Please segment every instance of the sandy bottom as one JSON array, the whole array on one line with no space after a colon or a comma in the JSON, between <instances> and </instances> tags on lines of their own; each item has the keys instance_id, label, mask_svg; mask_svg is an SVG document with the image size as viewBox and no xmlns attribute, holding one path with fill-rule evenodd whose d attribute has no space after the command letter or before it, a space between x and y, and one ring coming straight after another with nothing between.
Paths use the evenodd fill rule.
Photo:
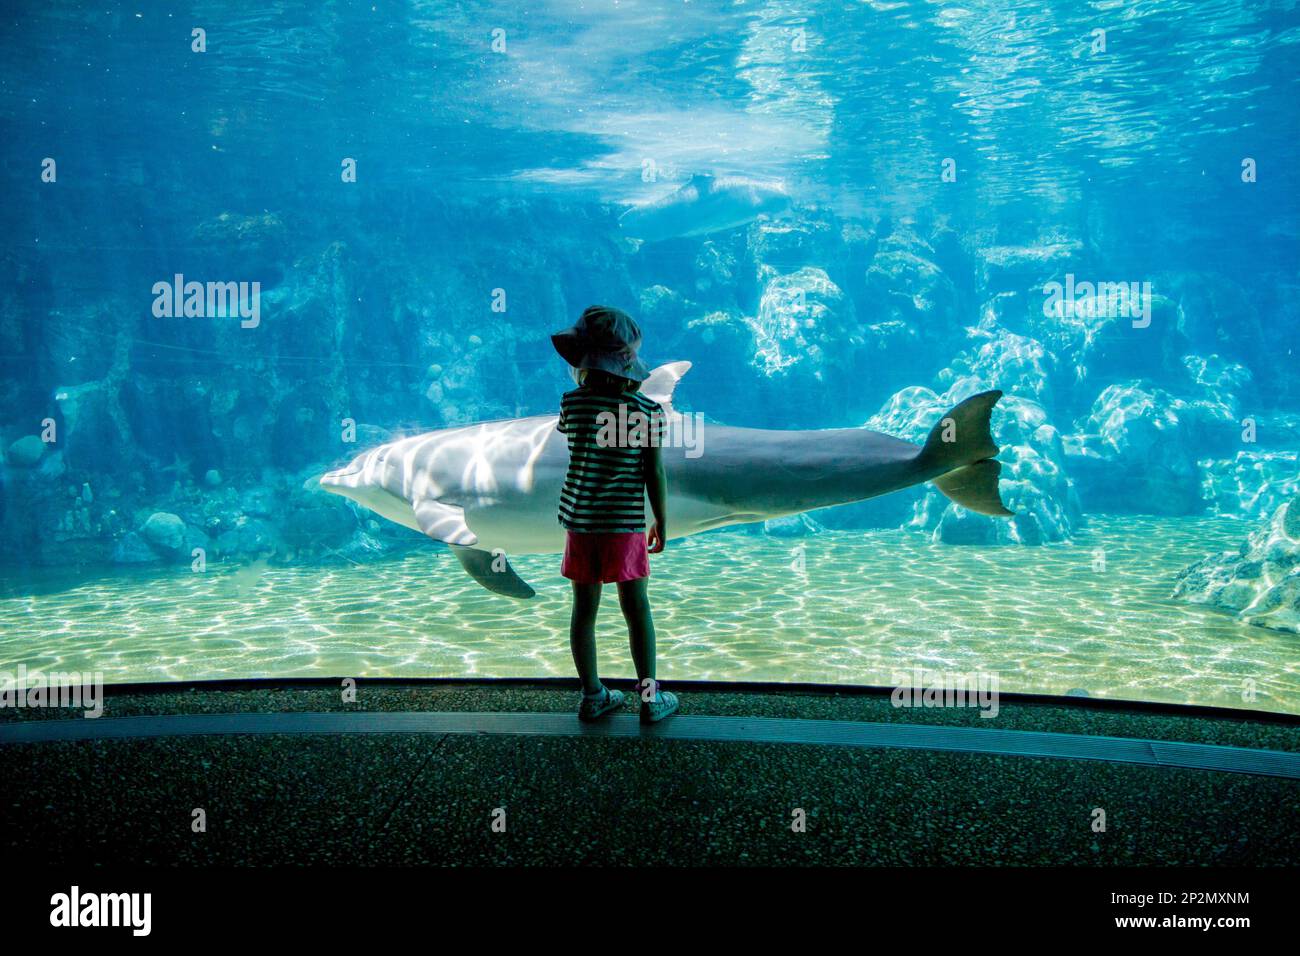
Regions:
<instances>
[{"instance_id":1,"label":"sandy bottom","mask_svg":"<svg viewBox=\"0 0 1300 956\"><path fill-rule=\"evenodd\" d=\"M1249 528L1237 519L1096 518L1073 544L1032 548L945 547L904 531L832 532L798 541L734 534L708 535L675 544L652 560L651 591L659 634L660 678L880 684L911 683L914 667L949 675L993 675L1001 690L1163 701L1300 713L1300 637L1238 623L1226 614L1169 600L1176 571L1208 553L1235 548ZM221 568L78 573L34 571L18 579L8 576L0 589L0 669L101 671L106 682L347 675L371 677L560 676L573 674L567 646L568 591L558 572L559 555L518 558L515 568L539 590L534 601L516 602L490 594L468 579L447 550L433 547L410 557L366 566ZM622 622L611 586L599 622L602 670L610 677L632 677Z\"/></svg>"}]
</instances>

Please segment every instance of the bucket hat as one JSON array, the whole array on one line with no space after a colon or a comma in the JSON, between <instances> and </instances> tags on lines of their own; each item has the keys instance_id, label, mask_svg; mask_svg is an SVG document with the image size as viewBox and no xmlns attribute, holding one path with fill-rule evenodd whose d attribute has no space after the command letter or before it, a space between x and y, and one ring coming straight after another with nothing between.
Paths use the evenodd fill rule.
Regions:
<instances>
[{"instance_id":1,"label":"bucket hat","mask_svg":"<svg viewBox=\"0 0 1300 956\"><path fill-rule=\"evenodd\" d=\"M550 336L554 347L567 363L577 369L595 369L640 382L649 377L649 369L637 354L641 341L641 332L636 322L626 313L616 308L604 306L591 306L584 311L574 326Z\"/></svg>"}]
</instances>

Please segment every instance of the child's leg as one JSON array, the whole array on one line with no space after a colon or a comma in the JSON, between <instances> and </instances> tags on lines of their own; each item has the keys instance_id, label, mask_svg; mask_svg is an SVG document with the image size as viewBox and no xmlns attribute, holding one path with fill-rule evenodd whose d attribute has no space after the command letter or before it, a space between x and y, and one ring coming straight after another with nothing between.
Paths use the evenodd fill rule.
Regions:
<instances>
[{"instance_id":1,"label":"child's leg","mask_svg":"<svg viewBox=\"0 0 1300 956\"><path fill-rule=\"evenodd\" d=\"M595 624L602 588L601 583L585 584L574 581L573 586L574 600L571 618L570 639L572 656L585 694L596 694L602 686L598 676L595 634Z\"/></svg>"},{"instance_id":2,"label":"child's leg","mask_svg":"<svg viewBox=\"0 0 1300 956\"><path fill-rule=\"evenodd\" d=\"M620 605L628 627L630 648L638 679L638 693L643 694L646 688L645 681L655 679L656 653L655 633L647 591L648 577L618 583Z\"/></svg>"}]
</instances>

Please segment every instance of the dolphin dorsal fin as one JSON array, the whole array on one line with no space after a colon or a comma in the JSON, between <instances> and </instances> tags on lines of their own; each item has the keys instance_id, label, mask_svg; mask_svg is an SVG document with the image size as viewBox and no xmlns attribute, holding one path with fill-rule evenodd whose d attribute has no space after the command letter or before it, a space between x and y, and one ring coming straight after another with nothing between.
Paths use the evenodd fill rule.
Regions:
<instances>
[{"instance_id":1,"label":"dolphin dorsal fin","mask_svg":"<svg viewBox=\"0 0 1300 956\"><path fill-rule=\"evenodd\" d=\"M672 399L675 386L692 366L691 361L677 361L662 365L654 369L643 383L640 390L642 394L661 405L668 416L673 415Z\"/></svg>"}]
</instances>

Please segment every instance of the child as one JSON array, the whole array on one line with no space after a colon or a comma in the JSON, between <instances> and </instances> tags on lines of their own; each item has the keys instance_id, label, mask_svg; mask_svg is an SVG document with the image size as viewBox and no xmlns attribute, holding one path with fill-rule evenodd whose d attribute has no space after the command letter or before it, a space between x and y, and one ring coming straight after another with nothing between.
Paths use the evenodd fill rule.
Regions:
<instances>
[{"instance_id":1,"label":"child","mask_svg":"<svg viewBox=\"0 0 1300 956\"><path fill-rule=\"evenodd\" d=\"M661 553L667 540L666 481L659 448L667 425L662 407L637 391L650 372L636 354L642 336L635 322L623 311L599 305L587 308L573 328L552 336L554 346L570 365L579 387L563 395L558 429L568 437L570 460L559 503L559 520L567 533L561 573L572 581L574 602L571 619L571 651L584 689L578 717L589 722L623 706L624 694L604 687L597 674L595 623L603 583L616 583L642 699L641 723L656 723L678 710L677 695L661 690L655 678L655 635L647 594L648 552ZM655 522L645 534L645 499L647 495Z\"/></svg>"}]
</instances>

